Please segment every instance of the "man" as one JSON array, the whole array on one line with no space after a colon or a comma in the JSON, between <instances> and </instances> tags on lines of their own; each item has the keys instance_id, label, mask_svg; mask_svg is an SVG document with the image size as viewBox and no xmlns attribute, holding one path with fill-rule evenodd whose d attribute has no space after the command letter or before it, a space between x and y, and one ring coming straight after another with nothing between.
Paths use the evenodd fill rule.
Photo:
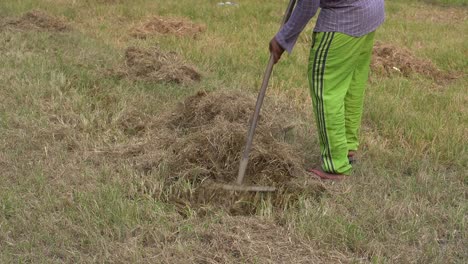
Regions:
<instances>
[{"instance_id":1,"label":"man","mask_svg":"<svg viewBox=\"0 0 468 264\"><path fill-rule=\"evenodd\" d=\"M270 51L274 58L275 63L279 60L284 50L291 52L301 32L320 6L321 10L313 34L313 42L310 53L308 74L320 145L322 162L321 167L309 171L322 179L335 180L344 179L351 171L353 158L358 148L358 134L361 121L364 91L368 76L375 31L384 21L384 0L298 0L296 7L288 21L270 42Z\"/></svg>"}]
</instances>

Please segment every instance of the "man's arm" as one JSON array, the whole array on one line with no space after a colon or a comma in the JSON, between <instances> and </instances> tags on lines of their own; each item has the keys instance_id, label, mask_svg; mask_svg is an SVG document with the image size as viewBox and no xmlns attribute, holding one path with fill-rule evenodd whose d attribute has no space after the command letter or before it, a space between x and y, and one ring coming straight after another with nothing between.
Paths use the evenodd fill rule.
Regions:
<instances>
[{"instance_id":1,"label":"man's arm","mask_svg":"<svg viewBox=\"0 0 468 264\"><path fill-rule=\"evenodd\" d=\"M271 41L270 44L270 51L274 57L275 63L279 60L284 50L287 50L290 54L300 34L310 20L316 13L318 9L320 4L320 0L299 0L290 18L286 24L285 24Z\"/></svg>"}]
</instances>

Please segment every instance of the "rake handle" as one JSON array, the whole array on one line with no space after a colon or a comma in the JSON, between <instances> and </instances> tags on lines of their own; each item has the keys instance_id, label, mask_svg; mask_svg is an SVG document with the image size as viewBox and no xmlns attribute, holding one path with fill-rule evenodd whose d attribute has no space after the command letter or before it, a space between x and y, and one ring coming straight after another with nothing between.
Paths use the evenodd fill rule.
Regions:
<instances>
[{"instance_id":1,"label":"rake handle","mask_svg":"<svg viewBox=\"0 0 468 264\"><path fill-rule=\"evenodd\" d=\"M274 64L274 60L273 55L270 55L269 61L264 74L262 85L257 98L255 109L250 127L248 133L246 145L241 159L239 168L238 175L236 182L239 186L242 184L244 179L247 166L255 132L257 125L260 112L266 92L271 74L273 69ZM286 11L284 15L282 20L281 25L282 26L288 21L293 11L296 0L290 0Z\"/></svg>"}]
</instances>

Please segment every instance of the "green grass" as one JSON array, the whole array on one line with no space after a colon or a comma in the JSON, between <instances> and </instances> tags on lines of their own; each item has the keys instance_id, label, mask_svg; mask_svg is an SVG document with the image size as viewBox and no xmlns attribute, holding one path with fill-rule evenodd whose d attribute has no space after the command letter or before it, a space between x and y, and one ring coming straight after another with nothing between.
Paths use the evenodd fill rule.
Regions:
<instances>
[{"instance_id":1,"label":"green grass","mask_svg":"<svg viewBox=\"0 0 468 264\"><path fill-rule=\"evenodd\" d=\"M464 0L422 0L425 2L435 4L439 4L447 6L452 6L450 5L457 6L464 6L468 5L468 3Z\"/></svg>"},{"instance_id":2,"label":"green grass","mask_svg":"<svg viewBox=\"0 0 468 264\"><path fill-rule=\"evenodd\" d=\"M110 158L94 158L93 150L135 143L139 140L121 131L120 119L133 115L156 116L197 90L242 90L253 94L258 90L268 56L267 43L276 32L286 1L274 2L242 1L239 7L218 8L215 1L205 1L194 8L193 1L77 1L55 0L23 1L5 0L0 3L0 17L15 16L32 9L41 9L67 18L75 30L62 33L27 31L0 31L0 241L0 263L164 262L162 245L189 254L194 246L182 243L178 234L197 236L196 227L210 229L211 224L227 217L227 212L216 211L205 216L192 208L163 202L150 190L159 184L157 174L143 175L126 162L116 163ZM445 71L462 73L464 77L442 85L422 76L384 78L373 74L367 90L362 136L361 160L351 180L344 184L326 185L329 191L319 200L302 198L296 207L281 211L266 207L256 217L260 223L268 218L303 239L321 255L344 262L401 263L465 263L468 259L466 218L468 206L466 197L468 178L467 130L468 120L466 86L468 43L461 32L468 32L468 22L449 18L455 13L466 18L467 11L464 7L452 8L431 5L418 1L387 1L387 22L378 30L377 39L411 49L417 56L429 59ZM188 87L121 80L103 73L121 63L124 49L131 45L141 47L158 46L167 51L175 51L200 68L204 76L201 83ZM287 97L310 116L306 70L311 22L292 54L275 67L269 94ZM139 40L129 37L128 30L137 23L151 15L183 16L207 25L207 31L196 40L168 36ZM314 150L313 142L303 142L306 153ZM464 1L436 1L441 3L464 4ZM312 117L303 119L313 127ZM434 14L434 19L418 14Z\"/></svg>"}]
</instances>

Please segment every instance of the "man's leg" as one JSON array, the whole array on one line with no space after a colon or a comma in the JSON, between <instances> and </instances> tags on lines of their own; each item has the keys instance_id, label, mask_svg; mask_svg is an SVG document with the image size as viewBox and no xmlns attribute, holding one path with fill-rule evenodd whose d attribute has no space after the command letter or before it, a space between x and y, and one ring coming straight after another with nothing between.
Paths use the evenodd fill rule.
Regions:
<instances>
[{"instance_id":1,"label":"man's leg","mask_svg":"<svg viewBox=\"0 0 468 264\"><path fill-rule=\"evenodd\" d=\"M356 67L356 61L359 55L364 39L352 37L341 33L332 32L314 33L314 43L312 47L309 62L309 78L312 98L319 138L322 160L322 168L325 172L337 174L349 174L352 168L347 157L348 147L346 136L345 119L345 98Z\"/></svg>"},{"instance_id":2,"label":"man's leg","mask_svg":"<svg viewBox=\"0 0 468 264\"><path fill-rule=\"evenodd\" d=\"M375 33L373 32L364 36L364 38L359 55L356 61L356 65L350 85L345 98L345 116L346 136L348 148L348 151L355 151L358 149L359 143L358 137L363 109L364 93L368 78L370 65Z\"/></svg>"}]
</instances>

